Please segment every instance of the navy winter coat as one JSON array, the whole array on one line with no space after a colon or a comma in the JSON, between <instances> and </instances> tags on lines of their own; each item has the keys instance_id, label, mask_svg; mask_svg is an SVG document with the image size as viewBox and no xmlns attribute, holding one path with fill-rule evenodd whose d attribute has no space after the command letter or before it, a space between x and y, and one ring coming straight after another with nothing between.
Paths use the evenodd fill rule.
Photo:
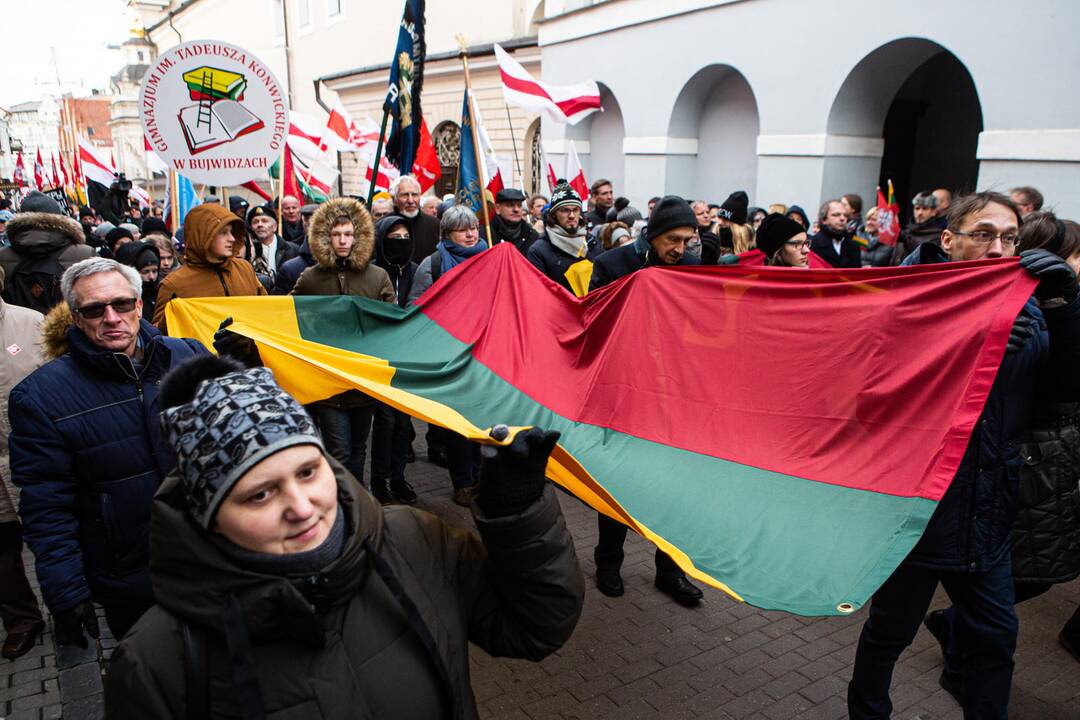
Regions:
<instances>
[{"instance_id":1,"label":"navy winter coat","mask_svg":"<svg viewBox=\"0 0 1080 720\"><path fill-rule=\"evenodd\" d=\"M980 572L996 564L1011 548L1011 534L1018 506L1019 472L1023 461L1020 450L1031 425L1033 408L1040 394L1049 388L1061 400L1080 398L1080 390L1074 369L1080 362L1080 297L1060 308L1041 310L1032 298L1020 312L1036 319L1040 328L1019 351L1005 354L985 405L954 478L935 511L921 539L908 557L906 562L938 570ZM927 242L905 259L904 266L948 259L937 246Z\"/></svg>"},{"instance_id":2,"label":"navy winter coat","mask_svg":"<svg viewBox=\"0 0 1080 720\"><path fill-rule=\"evenodd\" d=\"M165 337L153 326L142 320L139 335L144 360L140 373L127 355L101 350L76 328L67 330L68 352L39 368L12 389L9 404L12 430L9 443L12 481L21 488L20 509L24 536L35 557L37 575L46 604L54 614L92 598L102 604L153 604L148 565L148 535L152 499L160 483L176 463L159 430L157 395L159 381L168 370L192 356L208 353L198 341Z\"/></svg>"},{"instance_id":3,"label":"navy winter coat","mask_svg":"<svg viewBox=\"0 0 1080 720\"><path fill-rule=\"evenodd\" d=\"M548 238L544 236L531 244L526 253L527 259L546 276L573 294L569 281L566 276L567 269L582 259L564 251L553 244ZM591 245L586 248L586 259L595 260L598 255L597 249L598 245Z\"/></svg>"},{"instance_id":4,"label":"navy winter coat","mask_svg":"<svg viewBox=\"0 0 1080 720\"><path fill-rule=\"evenodd\" d=\"M289 295L303 271L316 263L311 251L307 239L305 238L296 255L287 259L279 266L274 280L274 284L271 294L276 295Z\"/></svg>"},{"instance_id":5,"label":"navy winter coat","mask_svg":"<svg viewBox=\"0 0 1080 720\"><path fill-rule=\"evenodd\" d=\"M656 260L650 244L642 236L633 242L603 252L594 260L593 269L589 287L590 291L608 284L643 267L663 264ZM678 266L701 265L700 259L685 252Z\"/></svg>"}]
</instances>

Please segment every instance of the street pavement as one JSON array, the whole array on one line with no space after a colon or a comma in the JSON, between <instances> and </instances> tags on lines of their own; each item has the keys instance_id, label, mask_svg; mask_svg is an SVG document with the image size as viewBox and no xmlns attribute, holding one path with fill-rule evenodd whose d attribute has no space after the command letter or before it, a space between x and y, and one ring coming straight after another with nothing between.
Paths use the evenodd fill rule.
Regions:
<instances>
[{"instance_id":1,"label":"street pavement","mask_svg":"<svg viewBox=\"0 0 1080 720\"><path fill-rule=\"evenodd\" d=\"M539 663L490 657L474 646L471 650L472 682L481 718L496 720L587 719L613 717L621 720L703 718L722 720L845 719L845 694L865 610L843 618L807 618L752 608L710 588L701 607L680 608L653 587L653 546L633 534L628 537L623 575L627 594L613 600L594 589L592 551L596 538L595 513L569 495L559 493L588 587L583 615L572 638L561 650ZM1080 601L1080 582L1072 582L1019 606L1020 629L1010 715L1015 720L1074 720L1080 717L1080 665L1057 643L1057 633ZM31 653L15 662L0 660L0 720L92 720L102 717L101 680L96 648L57 653L48 631ZM906 720L959 720L963 714L951 696L938 686L942 658L936 643L924 628L898 663L893 681L894 718ZM468 511L451 503L447 471L427 463L422 432L415 443L419 460L408 466L408 476L420 496L420 506L463 528L472 525ZM939 591L933 607L945 607L948 599ZM114 643L106 634L102 650L106 657Z\"/></svg>"}]
</instances>

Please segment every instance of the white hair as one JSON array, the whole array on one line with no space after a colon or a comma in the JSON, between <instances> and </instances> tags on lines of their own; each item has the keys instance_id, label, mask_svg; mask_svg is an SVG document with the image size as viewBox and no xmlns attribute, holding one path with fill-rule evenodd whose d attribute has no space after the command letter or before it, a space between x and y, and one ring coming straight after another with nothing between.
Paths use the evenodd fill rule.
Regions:
<instances>
[{"instance_id":1,"label":"white hair","mask_svg":"<svg viewBox=\"0 0 1080 720\"><path fill-rule=\"evenodd\" d=\"M395 199L398 195L399 189L402 183L406 181L415 184L419 192L421 186L416 177L410 174L403 174L393 181L390 188L390 193Z\"/></svg>"},{"instance_id":2,"label":"white hair","mask_svg":"<svg viewBox=\"0 0 1080 720\"><path fill-rule=\"evenodd\" d=\"M120 263L112 259L100 257L94 257L75 263L64 272L61 278L61 292L69 308L73 311L77 308L77 301L74 290L74 285L79 279L102 273L117 272L121 274L131 287L136 298L141 297L142 289L142 278L134 268Z\"/></svg>"},{"instance_id":3,"label":"white hair","mask_svg":"<svg viewBox=\"0 0 1080 720\"><path fill-rule=\"evenodd\" d=\"M434 204L438 205L442 202L437 196L431 195L425 195L421 200L421 207L425 207L429 205Z\"/></svg>"}]
</instances>

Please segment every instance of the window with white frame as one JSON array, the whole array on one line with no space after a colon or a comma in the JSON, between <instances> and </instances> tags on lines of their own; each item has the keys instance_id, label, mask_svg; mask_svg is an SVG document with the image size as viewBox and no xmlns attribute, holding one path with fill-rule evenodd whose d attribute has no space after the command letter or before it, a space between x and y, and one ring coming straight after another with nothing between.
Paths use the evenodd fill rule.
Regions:
<instances>
[{"instance_id":1,"label":"window with white frame","mask_svg":"<svg viewBox=\"0 0 1080 720\"><path fill-rule=\"evenodd\" d=\"M276 43L280 43L284 41L284 0L270 0L270 5L271 21L274 39Z\"/></svg>"},{"instance_id":2,"label":"window with white frame","mask_svg":"<svg viewBox=\"0 0 1080 720\"><path fill-rule=\"evenodd\" d=\"M298 23L300 28L309 28L311 25L311 17L310 0L297 0L298 12Z\"/></svg>"},{"instance_id":3,"label":"window with white frame","mask_svg":"<svg viewBox=\"0 0 1080 720\"><path fill-rule=\"evenodd\" d=\"M343 10L344 0L326 0L326 14L329 19L336 19L343 14Z\"/></svg>"}]
</instances>

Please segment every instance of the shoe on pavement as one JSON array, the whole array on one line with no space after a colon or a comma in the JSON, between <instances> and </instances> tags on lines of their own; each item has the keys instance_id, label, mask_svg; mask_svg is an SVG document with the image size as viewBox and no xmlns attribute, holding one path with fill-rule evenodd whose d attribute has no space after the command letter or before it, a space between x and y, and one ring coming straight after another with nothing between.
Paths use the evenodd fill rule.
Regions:
<instances>
[{"instance_id":1,"label":"shoe on pavement","mask_svg":"<svg viewBox=\"0 0 1080 720\"><path fill-rule=\"evenodd\" d=\"M939 678L939 685L951 695L962 708L963 706L962 677L955 673L950 673L943 671Z\"/></svg>"},{"instance_id":2,"label":"shoe on pavement","mask_svg":"<svg viewBox=\"0 0 1080 720\"><path fill-rule=\"evenodd\" d=\"M1068 637L1063 630L1058 636L1059 642L1063 648L1067 650L1077 661L1080 661L1080 648Z\"/></svg>"},{"instance_id":3,"label":"shoe on pavement","mask_svg":"<svg viewBox=\"0 0 1080 720\"><path fill-rule=\"evenodd\" d=\"M470 508L475 492L473 487L461 487L453 489L453 502L461 507Z\"/></svg>"},{"instance_id":4,"label":"shoe on pavement","mask_svg":"<svg viewBox=\"0 0 1080 720\"><path fill-rule=\"evenodd\" d=\"M386 481L384 480L375 480L373 479L371 483L371 490L372 494L381 505L391 504L393 500L387 488Z\"/></svg>"},{"instance_id":5,"label":"shoe on pavement","mask_svg":"<svg viewBox=\"0 0 1080 720\"><path fill-rule=\"evenodd\" d=\"M683 573L673 575L657 576L654 582L655 587L671 597L677 603L686 607L693 607L699 604L703 597L702 591L690 582Z\"/></svg>"},{"instance_id":6,"label":"shoe on pavement","mask_svg":"<svg viewBox=\"0 0 1080 720\"><path fill-rule=\"evenodd\" d=\"M8 634L0 652L3 658L13 660L23 656L35 646L38 637L44 629L44 623L30 627L28 630L12 632Z\"/></svg>"},{"instance_id":7,"label":"shoe on pavement","mask_svg":"<svg viewBox=\"0 0 1080 720\"><path fill-rule=\"evenodd\" d=\"M411 505L417 503L417 495L409 483L403 480L391 480L390 485L390 493L395 500L403 504Z\"/></svg>"},{"instance_id":8,"label":"shoe on pavement","mask_svg":"<svg viewBox=\"0 0 1080 720\"><path fill-rule=\"evenodd\" d=\"M946 651L948 636L948 626L945 610L934 610L926 615L924 619L923 624L937 641L944 657Z\"/></svg>"},{"instance_id":9,"label":"shoe on pavement","mask_svg":"<svg viewBox=\"0 0 1080 720\"><path fill-rule=\"evenodd\" d=\"M609 597L619 597L624 595L624 584L618 569L602 569L598 568L595 577L597 587L601 593Z\"/></svg>"}]
</instances>

